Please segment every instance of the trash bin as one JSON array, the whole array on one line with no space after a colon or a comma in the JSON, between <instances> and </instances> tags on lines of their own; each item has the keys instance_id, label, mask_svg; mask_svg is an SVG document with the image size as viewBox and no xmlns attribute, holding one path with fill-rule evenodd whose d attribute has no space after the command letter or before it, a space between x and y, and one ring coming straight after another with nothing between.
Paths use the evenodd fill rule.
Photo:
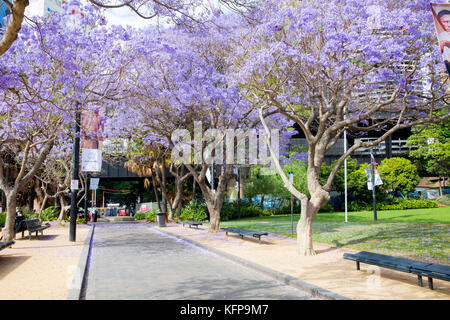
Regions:
<instances>
[{"instance_id":1,"label":"trash bin","mask_svg":"<svg viewBox=\"0 0 450 320\"><path fill-rule=\"evenodd\" d=\"M97 210L95 210L93 214L93 222L97 222L98 214Z\"/></svg>"},{"instance_id":2,"label":"trash bin","mask_svg":"<svg viewBox=\"0 0 450 320\"><path fill-rule=\"evenodd\" d=\"M166 225L166 213L157 213L156 216L156 223L158 227L165 227Z\"/></svg>"}]
</instances>

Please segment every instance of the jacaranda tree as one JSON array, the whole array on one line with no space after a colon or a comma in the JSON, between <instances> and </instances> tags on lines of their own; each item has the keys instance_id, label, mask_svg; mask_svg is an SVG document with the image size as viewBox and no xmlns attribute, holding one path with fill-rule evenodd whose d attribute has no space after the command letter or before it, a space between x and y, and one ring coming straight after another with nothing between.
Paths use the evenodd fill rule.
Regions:
<instances>
[{"instance_id":1,"label":"jacaranda tree","mask_svg":"<svg viewBox=\"0 0 450 320\"><path fill-rule=\"evenodd\" d=\"M270 1L266 3L265 14L261 16L262 23L244 32L236 40L235 72L232 76L246 90L250 92L248 99L259 112L261 120L265 126L264 111L274 109L299 126L308 143L307 178L309 197L290 184L276 157L272 156L285 185L291 193L302 202L301 217L297 227L298 251L301 255L315 255L312 240L312 223L319 209L329 201L333 181L344 160L358 148L375 146L398 130L418 124L441 120L448 117L449 94L447 88L449 82L435 38L429 2L425 0L416 0L407 2L370 0L366 1L342 0L325 1L304 0L300 1ZM325 155L337 142L346 129L355 133L382 130L381 136L373 141L354 143L336 162L324 183L320 183L319 174ZM448 112L437 113L440 108Z\"/></svg>"}]
</instances>

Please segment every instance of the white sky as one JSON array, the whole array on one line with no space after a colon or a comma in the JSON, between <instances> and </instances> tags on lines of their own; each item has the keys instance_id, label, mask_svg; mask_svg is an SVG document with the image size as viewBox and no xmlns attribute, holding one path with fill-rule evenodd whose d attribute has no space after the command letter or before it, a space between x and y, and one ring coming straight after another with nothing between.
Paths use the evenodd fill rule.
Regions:
<instances>
[{"instance_id":1,"label":"white sky","mask_svg":"<svg viewBox=\"0 0 450 320\"><path fill-rule=\"evenodd\" d=\"M154 24L156 24L156 19L145 19L141 18L133 12L128 8L124 7L124 8L111 9L107 9L105 14L108 24L118 24L123 26L130 25L134 27L139 28ZM42 16L44 11L44 0L30 0L30 5L25 9L25 14L29 17L36 15ZM210 1L215 2L214 0L205 0L205 4L208 4Z\"/></svg>"}]
</instances>

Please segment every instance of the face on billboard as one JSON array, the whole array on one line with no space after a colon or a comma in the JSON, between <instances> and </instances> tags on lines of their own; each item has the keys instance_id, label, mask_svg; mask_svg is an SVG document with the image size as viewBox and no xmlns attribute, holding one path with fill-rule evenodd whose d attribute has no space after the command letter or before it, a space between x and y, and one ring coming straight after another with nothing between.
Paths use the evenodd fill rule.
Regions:
<instances>
[{"instance_id":1,"label":"face on billboard","mask_svg":"<svg viewBox=\"0 0 450 320\"><path fill-rule=\"evenodd\" d=\"M443 27L446 32L450 32L450 12L449 14L445 14L440 17L440 21Z\"/></svg>"}]
</instances>

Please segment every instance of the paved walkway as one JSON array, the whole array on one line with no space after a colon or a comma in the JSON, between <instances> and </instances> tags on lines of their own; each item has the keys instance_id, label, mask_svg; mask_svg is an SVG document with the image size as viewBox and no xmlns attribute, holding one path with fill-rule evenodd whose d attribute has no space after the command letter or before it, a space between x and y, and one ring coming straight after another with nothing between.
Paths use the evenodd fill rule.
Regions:
<instances>
[{"instance_id":1,"label":"paved walkway","mask_svg":"<svg viewBox=\"0 0 450 320\"><path fill-rule=\"evenodd\" d=\"M410 274L363 264L360 271L356 270L355 262L343 259L343 252L353 253L357 251L317 243L313 244L318 255L306 257L298 255L296 251L296 240L272 234L267 237L262 236L261 245L256 238L245 237L242 241L238 235L226 236L224 232L214 233L208 233L207 226L201 226L197 231L195 228L183 227L179 224L170 224L160 230L200 245L239 259L260 269L269 270L286 275L288 279L297 279L307 284L324 289L343 297L360 300L412 300L416 299L429 300L450 300L450 282L434 279L434 290L428 289L426 276L424 280L424 287L418 287L417 282L417 276Z\"/></svg>"},{"instance_id":2,"label":"paved walkway","mask_svg":"<svg viewBox=\"0 0 450 320\"><path fill-rule=\"evenodd\" d=\"M58 225L55 220L51 222L52 226L43 231L43 235L39 234L37 238L34 233L30 242L27 231L24 238L20 232L13 246L0 251L0 300L65 300L72 285L72 279L76 272L85 240L91 227L87 225L77 224L77 234L75 242L69 242L69 224L62 226Z\"/></svg>"},{"instance_id":3,"label":"paved walkway","mask_svg":"<svg viewBox=\"0 0 450 320\"><path fill-rule=\"evenodd\" d=\"M267 276L162 232L152 225L137 223L133 224L125 223L116 224L108 223L102 224L98 223L95 228L91 251L86 287L84 298L88 300L102 299L173 300L207 300L274 299L278 300L297 299L311 299L310 295L303 291L281 283Z\"/></svg>"}]
</instances>

